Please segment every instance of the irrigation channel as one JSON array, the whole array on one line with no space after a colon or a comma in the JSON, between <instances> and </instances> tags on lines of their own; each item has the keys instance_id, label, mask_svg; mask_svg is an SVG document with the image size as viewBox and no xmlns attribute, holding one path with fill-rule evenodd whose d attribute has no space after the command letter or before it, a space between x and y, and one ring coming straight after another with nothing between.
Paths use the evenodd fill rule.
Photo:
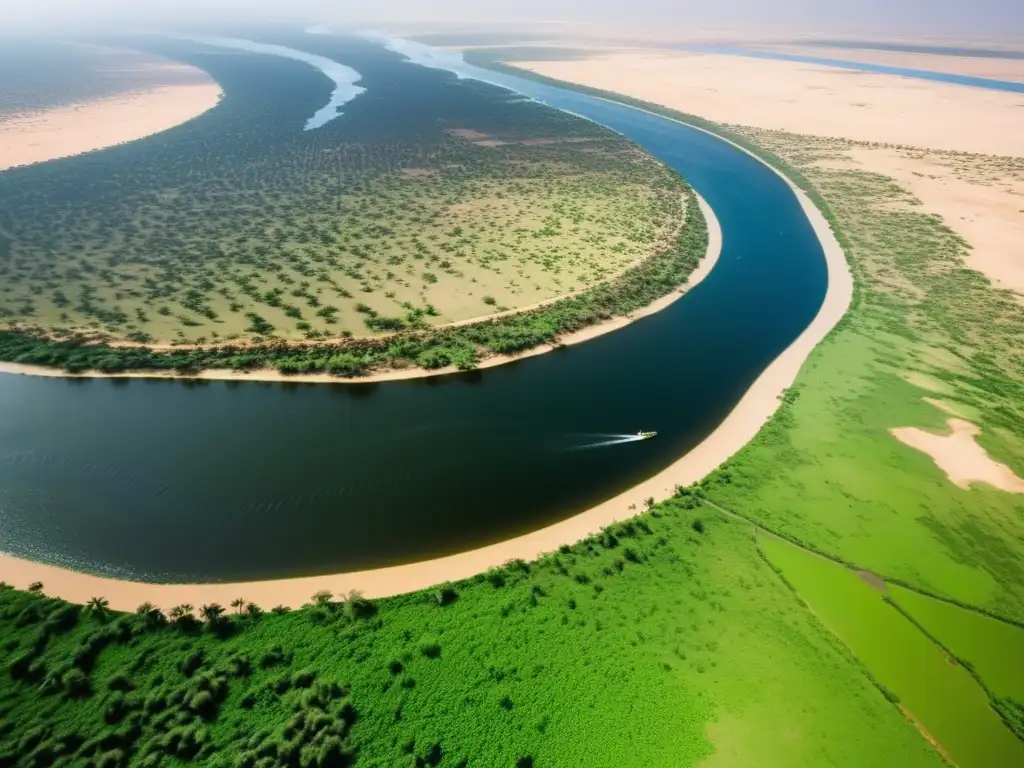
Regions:
<instances>
[{"instance_id":1,"label":"irrigation channel","mask_svg":"<svg viewBox=\"0 0 1024 768\"><path fill-rule=\"evenodd\" d=\"M671 307L596 340L484 371L409 381L339 385L42 378L0 374L0 551L100 574L164 582L218 582L321 574L403 563L459 552L543 527L593 506L652 475L694 447L719 424L753 381L809 324L825 298L827 275L822 250L792 190L766 166L721 140L653 114L526 80L480 71L479 76L621 132L682 174L716 211L725 239L720 261L707 279ZM641 430L657 430L658 438L578 449ZM346 117L361 108L358 97L344 106ZM430 76L454 80L455 74L431 68ZM372 77L360 82L373 94ZM422 78L422 66L406 64Z\"/></svg>"}]
</instances>

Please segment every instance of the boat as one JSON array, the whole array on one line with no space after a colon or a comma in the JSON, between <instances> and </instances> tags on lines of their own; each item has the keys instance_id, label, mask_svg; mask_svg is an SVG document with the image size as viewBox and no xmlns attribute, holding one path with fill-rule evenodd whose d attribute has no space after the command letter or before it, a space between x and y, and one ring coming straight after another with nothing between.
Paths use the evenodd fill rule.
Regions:
<instances>
[{"instance_id":1,"label":"boat","mask_svg":"<svg viewBox=\"0 0 1024 768\"><path fill-rule=\"evenodd\" d=\"M652 431L647 432L638 432L637 437L642 440L650 439L656 436L658 432Z\"/></svg>"}]
</instances>

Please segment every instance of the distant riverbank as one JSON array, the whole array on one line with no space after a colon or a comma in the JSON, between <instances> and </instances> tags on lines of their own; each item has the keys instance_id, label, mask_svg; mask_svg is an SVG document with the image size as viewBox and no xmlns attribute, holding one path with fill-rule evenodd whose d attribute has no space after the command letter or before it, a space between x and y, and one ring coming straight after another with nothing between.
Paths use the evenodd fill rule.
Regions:
<instances>
[{"instance_id":1,"label":"distant riverbank","mask_svg":"<svg viewBox=\"0 0 1024 768\"><path fill-rule=\"evenodd\" d=\"M0 121L0 172L12 168L80 154L113 146L159 133L196 117L216 106L222 95L221 87L199 69L180 64L167 62L164 68L167 72L167 78L182 82L155 85L103 98L20 114Z\"/></svg>"}]
</instances>

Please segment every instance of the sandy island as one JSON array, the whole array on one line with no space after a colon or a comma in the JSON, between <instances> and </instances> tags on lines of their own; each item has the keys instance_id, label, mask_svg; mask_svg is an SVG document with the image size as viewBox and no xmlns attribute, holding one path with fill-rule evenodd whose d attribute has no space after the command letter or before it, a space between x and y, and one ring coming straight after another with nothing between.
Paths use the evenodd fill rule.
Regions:
<instances>
[{"instance_id":1,"label":"sandy island","mask_svg":"<svg viewBox=\"0 0 1024 768\"><path fill-rule=\"evenodd\" d=\"M0 361L0 373L59 378L122 378L215 380L261 382L286 382L324 384L362 384L425 378L466 372L454 366L432 369L411 366L385 370L353 378L345 378L326 373L312 374L284 374L273 368L239 371L228 369L209 369L187 374L170 371L131 371L112 373L89 371L72 374L57 368ZM695 193L708 230L708 244L704 257L682 286L648 305L629 314L612 318L558 338L555 344L543 344L518 354L495 354L481 360L475 370L491 368L546 353L561 347L579 344L622 328L633 322L667 308L705 279L717 262L721 252L722 235L720 225L712 209L700 195ZM559 301L567 297L555 297L530 306L456 322L453 327L525 312Z\"/></svg>"},{"instance_id":2,"label":"sandy island","mask_svg":"<svg viewBox=\"0 0 1024 768\"><path fill-rule=\"evenodd\" d=\"M34 582L43 582L45 594L83 603L95 595L107 598L114 609L131 610L146 600L164 609L183 603L198 605L215 602L226 605L239 596L268 608L278 605L297 607L309 602L313 594L323 589L337 594L357 590L367 597L383 597L426 588L437 583L467 578L516 558L532 560L565 544L573 543L613 523L634 516L648 498L663 499L673 495L676 485L687 485L707 475L749 442L780 405L780 396L792 384L805 360L845 314L853 296L853 280L843 252L823 215L806 195L787 181L797 197L823 247L828 271L828 289L821 309L806 330L764 370L727 417L702 443L654 477L591 509L543 529L488 546L442 558L393 567L322 576L237 583L189 584L153 584L120 580L80 573L7 555L0 555L0 578L22 589ZM712 242L720 249L722 235L710 210L705 210ZM711 268L709 259L691 278L691 283L704 278Z\"/></svg>"},{"instance_id":3,"label":"sandy island","mask_svg":"<svg viewBox=\"0 0 1024 768\"><path fill-rule=\"evenodd\" d=\"M7 116L0 123L0 172L11 168L79 154L116 145L158 133L187 121L216 106L222 95L220 87L205 72L193 67L146 55L138 86L109 97Z\"/></svg>"}]
</instances>

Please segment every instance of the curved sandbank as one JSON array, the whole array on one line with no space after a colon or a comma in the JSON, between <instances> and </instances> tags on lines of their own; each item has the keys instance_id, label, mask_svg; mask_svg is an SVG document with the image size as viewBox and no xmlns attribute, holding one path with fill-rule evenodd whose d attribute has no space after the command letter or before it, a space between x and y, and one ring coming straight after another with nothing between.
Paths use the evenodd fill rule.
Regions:
<instances>
[{"instance_id":1,"label":"curved sandbank","mask_svg":"<svg viewBox=\"0 0 1024 768\"><path fill-rule=\"evenodd\" d=\"M54 378L118 378L212 380L262 382L285 382L323 384L363 384L426 378L467 372L454 366L432 369L413 366L380 371L362 376L345 378L326 373L310 374L284 374L273 368L240 371L231 369L210 369L184 374L171 371L132 371L108 373L100 371L87 371L72 373L57 368L0 361L0 374L14 374ZM683 285L648 305L629 314L612 318L558 338L554 344L543 344L517 354L495 354L481 360L474 370L480 370L514 362L587 341L617 330L668 307L706 278L717 262L721 252L722 235L720 225L714 212L704 198L694 192L708 230L708 244L703 258ZM568 298L562 295L537 304L487 316L452 323L449 327L461 326L525 312Z\"/></svg>"},{"instance_id":2,"label":"curved sandbank","mask_svg":"<svg viewBox=\"0 0 1024 768\"><path fill-rule=\"evenodd\" d=\"M0 171L97 150L139 139L164 131L194 118L216 106L222 97L221 87L200 69L168 62L167 67L180 77L183 72L196 82L162 85L131 91L106 98L72 104L20 115L0 122Z\"/></svg>"},{"instance_id":3,"label":"curved sandbank","mask_svg":"<svg viewBox=\"0 0 1024 768\"><path fill-rule=\"evenodd\" d=\"M802 191L783 176L798 200L822 246L827 264L828 287L824 302L808 328L762 372L726 418L702 443L652 478L591 509L543 529L488 546L450 556L405 565L339 574L265 581L203 584L149 584L83 574L6 555L0 556L0 578L22 588L33 582L43 582L45 593L75 602L84 602L94 596L105 596L113 608L129 610L146 601L165 609L178 604L227 603L240 596L269 608L278 604L293 607L306 604L314 593L324 589L336 594L356 590L368 597L382 597L418 590L443 582L467 578L516 558L532 560L565 544L573 543L613 523L633 516L649 497L661 500L673 494L676 486L690 484L707 475L747 444L779 407L781 394L792 384L806 358L844 316L853 296L853 280L843 252L825 218ZM720 232L709 216L709 230L720 243ZM701 278L711 269L705 266Z\"/></svg>"},{"instance_id":4,"label":"curved sandbank","mask_svg":"<svg viewBox=\"0 0 1024 768\"><path fill-rule=\"evenodd\" d=\"M207 45L288 58L305 63L317 69L333 81L336 86L328 103L308 119L304 129L308 131L318 128L335 118L341 115L340 107L367 90L355 84L361 80L361 74L352 68L328 58L279 45L259 43L239 38L207 36L186 37L186 39Z\"/></svg>"}]
</instances>

